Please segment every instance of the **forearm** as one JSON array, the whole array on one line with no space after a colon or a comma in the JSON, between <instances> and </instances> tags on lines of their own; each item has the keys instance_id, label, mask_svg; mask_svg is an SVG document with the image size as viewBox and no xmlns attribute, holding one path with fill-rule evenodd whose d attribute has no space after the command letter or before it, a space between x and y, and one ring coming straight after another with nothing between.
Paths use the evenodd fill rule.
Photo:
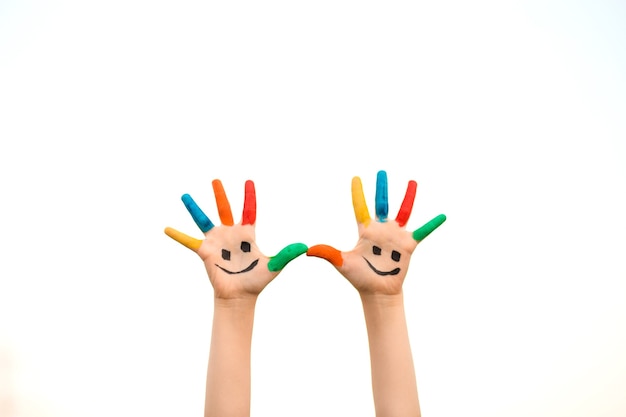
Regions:
<instances>
[{"instance_id":1,"label":"forearm","mask_svg":"<svg viewBox=\"0 0 626 417\"><path fill-rule=\"evenodd\" d=\"M393 296L373 294L361 295L367 329L370 353L373 394L377 417L417 417L421 415L418 397L414 366L409 340L402 293Z\"/></svg>"},{"instance_id":2,"label":"forearm","mask_svg":"<svg viewBox=\"0 0 626 417\"><path fill-rule=\"evenodd\" d=\"M251 343L256 297L240 300L227 300L215 299L214 307L213 324L207 375L205 406L205 417L248 417L250 413L250 375Z\"/></svg>"}]
</instances>

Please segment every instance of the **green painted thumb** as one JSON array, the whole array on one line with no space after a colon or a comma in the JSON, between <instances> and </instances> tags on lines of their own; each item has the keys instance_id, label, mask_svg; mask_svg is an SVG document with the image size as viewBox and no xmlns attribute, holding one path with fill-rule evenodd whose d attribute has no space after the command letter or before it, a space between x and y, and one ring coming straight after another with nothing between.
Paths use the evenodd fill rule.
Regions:
<instances>
[{"instance_id":1,"label":"green painted thumb","mask_svg":"<svg viewBox=\"0 0 626 417\"><path fill-rule=\"evenodd\" d=\"M287 264L299 256L305 253L309 249L306 245L302 243L295 243L287 246L281 250L278 254L273 257L271 257L268 263L268 269L273 272L279 271L283 269Z\"/></svg>"}]
</instances>

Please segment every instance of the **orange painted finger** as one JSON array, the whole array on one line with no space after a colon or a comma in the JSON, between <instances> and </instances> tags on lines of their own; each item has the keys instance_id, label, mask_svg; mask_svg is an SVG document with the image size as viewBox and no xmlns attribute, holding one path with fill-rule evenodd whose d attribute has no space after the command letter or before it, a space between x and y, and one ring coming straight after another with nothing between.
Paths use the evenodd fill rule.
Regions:
<instances>
[{"instance_id":1,"label":"orange painted finger","mask_svg":"<svg viewBox=\"0 0 626 417\"><path fill-rule=\"evenodd\" d=\"M234 223L231 208L224 189L222 184L220 180L216 179L212 183L213 188L219 215L222 224L228 226L232 226Z\"/></svg>"},{"instance_id":2,"label":"orange painted finger","mask_svg":"<svg viewBox=\"0 0 626 417\"><path fill-rule=\"evenodd\" d=\"M321 245L315 245L309 248L306 252L307 256L312 256L321 258L325 259L329 262L336 267L341 267L343 264L343 259L342 255L340 251L328 245L319 244Z\"/></svg>"}]
</instances>

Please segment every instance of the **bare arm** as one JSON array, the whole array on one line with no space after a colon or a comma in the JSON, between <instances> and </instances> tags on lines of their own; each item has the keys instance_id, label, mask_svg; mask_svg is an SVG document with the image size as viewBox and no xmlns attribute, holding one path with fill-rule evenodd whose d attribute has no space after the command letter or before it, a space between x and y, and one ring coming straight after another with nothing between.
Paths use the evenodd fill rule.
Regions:
<instances>
[{"instance_id":1,"label":"bare arm","mask_svg":"<svg viewBox=\"0 0 626 417\"><path fill-rule=\"evenodd\" d=\"M358 291L362 301L369 343L373 395L377 417L417 417L421 415L418 397L416 380L405 315L402 286L407 273L410 258L418 243L445 221L445 215L437 216L423 226L411 233L404 229L411 212L417 184L413 181L409 182L403 203L394 221L388 219L387 186L386 172L380 171L377 178L376 197L376 219L371 219L365 202L360 177L353 178L352 185L353 204L360 238L352 251L342 252L328 245L316 245L309 248L306 255L321 257L330 262Z\"/></svg>"},{"instance_id":2,"label":"bare arm","mask_svg":"<svg viewBox=\"0 0 626 417\"><path fill-rule=\"evenodd\" d=\"M396 295L385 295L363 294L361 296L368 336L370 355L371 371L373 395L377 417L389 417L396 416L417 417L421 415L412 353L410 345L404 308L403 295L401 293Z\"/></svg>"},{"instance_id":3,"label":"bare arm","mask_svg":"<svg viewBox=\"0 0 626 417\"><path fill-rule=\"evenodd\" d=\"M196 204L189 195L184 195L182 200L196 223L205 235L205 240L198 240L171 228L166 228L165 233L178 242L197 253L203 261L214 292L214 310L211 341L206 382L205 417L248 417L250 413L251 379L251 346L256 300L263 289L280 273L287 263L306 252L307 248L304 244L297 243L286 246L276 255L270 258L262 254L255 242L256 196L253 181L247 181L245 185L245 196L242 220L239 224L234 224L230 206L220 180L213 180L213 187L222 226L215 226Z\"/></svg>"},{"instance_id":4,"label":"bare arm","mask_svg":"<svg viewBox=\"0 0 626 417\"><path fill-rule=\"evenodd\" d=\"M211 342L207 374L205 405L205 417L246 417L250 415L251 376L250 374L251 344L256 298L252 296L248 299L234 300L227 300L215 299Z\"/></svg>"}]
</instances>

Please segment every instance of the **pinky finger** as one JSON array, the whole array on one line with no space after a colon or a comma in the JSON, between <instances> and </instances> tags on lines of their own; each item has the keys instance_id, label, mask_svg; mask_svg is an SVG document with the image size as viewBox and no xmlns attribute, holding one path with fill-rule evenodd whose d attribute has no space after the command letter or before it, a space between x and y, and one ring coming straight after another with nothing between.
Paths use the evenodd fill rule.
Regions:
<instances>
[{"instance_id":1,"label":"pinky finger","mask_svg":"<svg viewBox=\"0 0 626 417\"><path fill-rule=\"evenodd\" d=\"M186 247L196 252L200 247L203 241L191 237L175 229L168 227L166 227L164 231L166 235L167 235L174 240Z\"/></svg>"}]
</instances>

